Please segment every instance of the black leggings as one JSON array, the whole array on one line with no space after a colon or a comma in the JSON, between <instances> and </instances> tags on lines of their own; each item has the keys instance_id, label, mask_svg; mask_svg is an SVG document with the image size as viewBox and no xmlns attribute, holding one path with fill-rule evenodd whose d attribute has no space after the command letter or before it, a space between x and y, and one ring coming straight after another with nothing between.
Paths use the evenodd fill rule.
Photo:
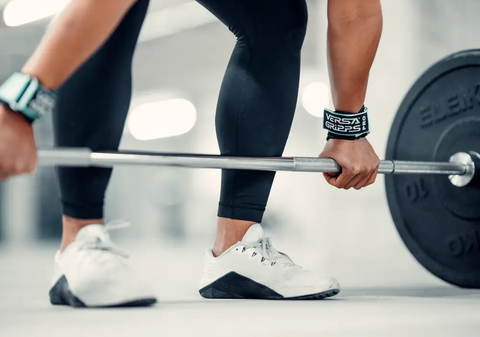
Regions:
<instances>
[{"instance_id":1,"label":"black leggings","mask_svg":"<svg viewBox=\"0 0 480 337\"><path fill-rule=\"evenodd\" d=\"M282 156L293 119L297 98L300 68L300 53L306 31L307 11L305 0L197 0L224 23L238 38L224 77L217 106L216 121L217 137L222 155L239 156ZM131 83L131 64L139 34L150 0L139 0L131 9L113 34L100 50L77 71L59 90L54 122L56 146L73 147L88 147L94 150L117 150L129 108L132 90ZM221 193L218 216L235 219L261 222L275 174L271 172L223 170L222 175ZM82 219L93 219L102 218L105 193L112 170L100 168L58 168L64 215Z\"/></svg>"}]
</instances>

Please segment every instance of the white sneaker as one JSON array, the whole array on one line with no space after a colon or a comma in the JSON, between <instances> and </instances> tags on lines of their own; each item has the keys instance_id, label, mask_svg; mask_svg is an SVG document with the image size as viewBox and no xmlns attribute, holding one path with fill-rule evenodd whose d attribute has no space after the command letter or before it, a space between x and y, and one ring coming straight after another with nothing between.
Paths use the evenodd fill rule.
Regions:
<instances>
[{"instance_id":1,"label":"white sneaker","mask_svg":"<svg viewBox=\"0 0 480 337\"><path fill-rule=\"evenodd\" d=\"M129 306L146 306L156 303L156 299L148 287L138 280L126 264L126 259L128 255L110 241L108 231L124 226L129 224L116 222L105 225L88 225L81 229L77 235L76 240L62 252L57 252L55 259L55 269L52 281L52 287L49 293L51 303L55 305L69 305L75 307L106 307Z\"/></svg>"},{"instance_id":2,"label":"white sneaker","mask_svg":"<svg viewBox=\"0 0 480 337\"><path fill-rule=\"evenodd\" d=\"M339 284L335 279L310 272L295 264L287 255L276 250L272 246L270 238L265 237L263 229L258 223L249 228L243 239L218 257L214 257L211 250L207 251L204 256L204 270L200 282L200 295L207 298L270 299L322 299L336 295L340 290Z\"/></svg>"}]
</instances>

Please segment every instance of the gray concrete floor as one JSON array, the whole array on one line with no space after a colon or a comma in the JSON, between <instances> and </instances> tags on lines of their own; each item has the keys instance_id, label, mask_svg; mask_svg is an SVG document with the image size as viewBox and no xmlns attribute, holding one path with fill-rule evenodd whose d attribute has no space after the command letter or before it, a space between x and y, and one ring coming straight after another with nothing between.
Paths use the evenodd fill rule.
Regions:
<instances>
[{"instance_id":1,"label":"gray concrete floor","mask_svg":"<svg viewBox=\"0 0 480 337\"><path fill-rule=\"evenodd\" d=\"M304 302L204 300L199 297L196 291L196 283L199 270L198 260L186 257L199 255L183 251L163 253L164 258L158 261L151 251L136 252L135 268L149 276L160 298L159 304L151 308L135 309L75 309L50 306L47 299L48 286L52 268L53 246L30 249L0 249L0 337L35 336L90 336L116 336L274 336L278 337L333 336L480 336L480 291L468 290L439 285L392 287L387 284L372 288L356 288L350 285L336 297L329 300Z\"/></svg>"}]
</instances>

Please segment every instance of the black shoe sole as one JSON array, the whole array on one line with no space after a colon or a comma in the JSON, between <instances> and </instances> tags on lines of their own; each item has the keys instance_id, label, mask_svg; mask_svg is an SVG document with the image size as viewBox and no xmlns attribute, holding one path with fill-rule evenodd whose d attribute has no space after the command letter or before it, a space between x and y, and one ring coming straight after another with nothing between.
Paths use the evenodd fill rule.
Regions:
<instances>
[{"instance_id":1,"label":"black shoe sole","mask_svg":"<svg viewBox=\"0 0 480 337\"><path fill-rule=\"evenodd\" d=\"M338 289L332 289L330 290L314 294L295 297L282 298L285 300L322 300L336 295L341 291Z\"/></svg>"},{"instance_id":2,"label":"black shoe sole","mask_svg":"<svg viewBox=\"0 0 480 337\"><path fill-rule=\"evenodd\" d=\"M248 278L234 272L230 272L224 276L200 290L200 295L205 298L212 299L253 299L276 300L320 300L337 295L341 291L338 289L332 289L318 293L305 295L294 297L285 297L269 288Z\"/></svg>"},{"instance_id":3,"label":"black shoe sole","mask_svg":"<svg viewBox=\"0 0 480 337\"><path fill-rule=\"evenodd\" d=\"M94 308L91 306L87 306L72 293L68 285L68 281L63 275L52 288L49 293L50 301L52 305L62 305L71 306L77 308L88 308L86 307ZM150 306L156 303L158 301L154 298L145 298L141 299L132 301L113 305L101 306L93 306L96 308L106 308L129 307L143 307Z\"/></svg>"}]
</instances>

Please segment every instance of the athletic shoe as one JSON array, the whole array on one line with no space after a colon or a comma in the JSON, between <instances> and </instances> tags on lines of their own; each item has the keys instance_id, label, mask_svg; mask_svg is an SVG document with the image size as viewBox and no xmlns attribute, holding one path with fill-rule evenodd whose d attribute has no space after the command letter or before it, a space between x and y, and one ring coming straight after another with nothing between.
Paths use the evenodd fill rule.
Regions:
<instances>
[{"instance_id":1,"label":"athletic shoe","mask_svg":"<svg viewBox=\"0 0 480 337\"><path fill-rule=\"evenodd\" d=\"M110 241L108 231L122 227L129 224L117 221L104 226L94 224L86 226L79 231L75 241L62 252L57 252L55 259L55 269L52 281L52 287L49 293L51 303L55 305L69 305L75 307L112 307L135 306L147 306L156 303L156 298L148 288L133 275L126 262L128 255Z\"/></svg>"},{"instance_id":2,"label":"athletic shoe","mask_svg":"<svg viewBox=\"0 0 480 337\"><path fill-rule=\"evenodd\" d=\"M200 295L206 298L266 299L286 299L307 300L322 299L336 295L340 290L339 283L334 279L304 269L296 264L285 254L274 249L270 238L265 237L263 228L258 224L251 226L241 241L231 247L219 257L214 257L211 249L204 254L204 270L200 282Z\"/></svg>"}]
</instances>

